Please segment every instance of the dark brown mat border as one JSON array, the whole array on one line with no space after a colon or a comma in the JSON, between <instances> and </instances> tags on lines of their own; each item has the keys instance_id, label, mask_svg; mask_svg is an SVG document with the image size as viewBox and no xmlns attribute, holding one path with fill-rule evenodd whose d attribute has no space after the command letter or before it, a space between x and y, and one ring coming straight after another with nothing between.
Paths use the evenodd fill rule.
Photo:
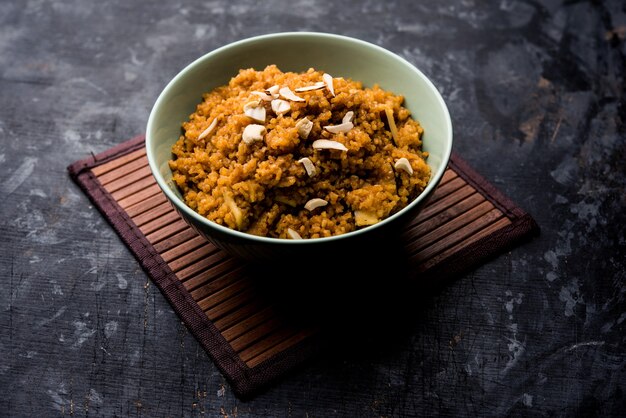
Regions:
<instances>
[{"instance_id":1,"label":"dark brown mat border","mask_svg":"<svg viewBox=\"0 0 626 418\"><path fill-rule=\"evenodd\" d=\"M228 381L236 395L242 399L249 398L310 358L326 344L318 335L306 338L299 343L273 356L254 367L248 367L241 359L210 320L160 255L113 197L104 189L91 169L144 147L145 136L140 135L108 150L76 162L67 167L70 175L131 250L142 267L164 295L173 308L208 353L218 368ZM477 266L482 262L509 249L522 240L538 233L539 229L534 220L477 173L457 155L453 155L449 167L484 196L511 220L511 224L492 233L457 252L450 258L425 272L424 277L436 276L438 282Z\"/></svg>"}]
</instances>

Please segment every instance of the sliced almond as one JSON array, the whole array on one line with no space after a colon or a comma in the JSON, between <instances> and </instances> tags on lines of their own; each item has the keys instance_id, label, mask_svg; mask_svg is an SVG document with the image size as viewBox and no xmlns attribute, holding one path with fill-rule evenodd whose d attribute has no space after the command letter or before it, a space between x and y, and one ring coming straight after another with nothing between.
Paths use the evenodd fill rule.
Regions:
<instances>
[{"instance_id":1,"label":"sliced almond","mask_svg":"<svg viewBox=\"0 0 626 418\"><path fill-rule=\"evenodd\" d=\"M304 167L307 173L310 177L314 176L317 172L317 170L315 166L312 161L308 158L306 157L300 158L302 159L297 160L297 162L303 164Z\"/></svg>"},{"instance_id":2,"label":"sliced almond","mask_svg":"<svg viewBox=\"0 0 626 418\"><path fill-rule=\"evenodd\" d=\"M243 132L242 138L244 142L249 145L257 141L261 141L267 129L262 125L255 124L251 124L246 126Z\"/></svg>"},{"instance_id":3,"label":"sliced almond","mask_svg":"<svg viewBox=\"0 0 626 418\"><path fill-rule=\"evenodd\" d=\"M313 142L312 146L316 149L332 149L344 151L348 151L348 150L341 142L329 140L321 139Z\"/></svg>"},{"instance_id":4,"label":"sliced almond","mask_svg":"<svg viewBox=\"0 0 626 418\"><path fill-rule=\"evenodd\" d=\"M217 124L218 120L217 116L209 125L198 137L198 139L202 139L206 137L213 131Z\"/></svg>"},{"instance_id":5,"label":"sliced almond","mask_svg":"<svg viewBox=\"0 0 626 418\"><path fill-rule=\"evenodd\" d=\"M303 139L307 139L313 126L313 123L307 118L302 118L296 123L296 127L298 131L299 136Z\"/></svg>"},{"instance_id":6,"label":"sliced almond","mask_svg":"<svg viewBox=\"0 0 626 418\"><path fill-rule=\"evenodd\" d=\"M279 115L284 114L290 111L291 107L290 103L284 100L280 99L274 99L271 103L272 110L273 110L275 114Z\"/></svg>"},{"instance_id":7,"label":"sliced almond","mask_svg":"<svg viewBox=\"0 0 626 418\"><path fill-rule=\"evenodd\" d=\"M274 98L273 96L265 92L257 91L252 91L251 94L255 95L261 98L262 100L269 101L273 100Z\"/></svg>"},{"instance_id":8,"label":"sliced almond","mask_svg":"<svg viewBox=\"0 0 626 418\"><path fill-rule=\"evenodd\" d=\"M279 92L280 87L279 85L275 85L270 87L266 90L266 91L276 99Z\"/></svg>"},{"instance_id":9,"label":"sliced almond","mask_svg":"<svg viewBox=\"0 0 626 418\"><path fill-rule=\"evenodd\" d=\"M238 229L242 228L243 222L243 211L239 208L230 194L224 194L224 200L234 217Z\"/></svg>"},{"instance_id":10,"label":"sliced almond","mask_svg":"<svg viewBox=\"0 0 626 418\"><path fill-rule=\"evenodd\" d=\"M379 220L376 215L369 212L360 210L356 210L354 213L355 218L355 222L357 226L367 226L375 224L379 222Z\"/></svg>"},{"instance_id":11,"label":"sliced almond","mask_svg":"<svg viewBox=\"0 0 626 418\"><path fill-rule=\"evenodd\" d=\"M407 158L402 157L395 162L394 166L396 169L403 170L409 174L409 175L413 175L413 170L411 165Z\"/></svg>"},{"instance_id":12,"label":"sliced almond","mask_svg":"<svg viewBox=\"0 0 626 418\"><path fill-rule=\"evenodd\" d=\"M320 198L313 198L306 202L305 206L303 207L309 211L312 211L317 208L325 206L329 203L325 200Z\"/></svg>"},{"instance_id":13,"label":"sliced almond","mask_svg":"<svg viewBox=\"0 0 626 418\"><path fill-rule=\"evenodd\" d=\"M296 239L300 240L303 239L300 234L296 231L290 228L288 228L287 231L287 233L291 239Z\"/></svg>"},{"instance_id":14,"label":"sliced almond","mask_svg":"<svg viewBox=\"0 0 626 418\"><path fill-rule=\"evenodd\" d=\"M320 89L325 87L326 84L323 82L316 82L315 84L307 86L301 87L295 89L295 92L304 92L316 90Z\"/></svg>"},{"instance_id":15,"label":"sliced almond","mask_svg":"<svg viewBox=\"0 0 626 418\"><path fill-rule=\"evenodd\" d=\"M243 108L244 112L245 110L250 108L259 106L261 103L261 101L259 100L253 100L244 104Z\"/></svg>"},{"instance_id":16,"label":"sliced almond","mask_svg":"<svg viewBox=\"0 0 626 418\"><path fill-rule=\"evenodd\" d=\"M342 124L336 125L329 125L324 127L325 130L332 133L345 133L351 130L354 126L351 122L343 122Z\"/></svg>"},{"instance_id":17,"label":"sliced almond","mask_svg":"<svg viewBox=\"0 0 626 418\"><path fill-rule=\"evenodd\" d=\"M323 73L323 79L328 89L332 96L335 96L334 88L333 83L333 77L330 75L325 73L324 75Z\"/></svg>"},{"instance_id":18,"label":"sliced almond","mask_svg":"<svg viewBox=\"0 0 626 418\"><path fill-rule=\"evenodd\" d=\"M344 116L342 120L342 123L352 123L354 115L354 112L352 111L348 111Z\"/></svg>"},{"instance_id":19,"label":"sliced almond","mask_svg":"<svg viewBox=\"0 0 626 418\"><path fill-rule=\"evenodd\" d=\"M395 146L399 146L397 127L396 126L394 117L393 112L390 108L386 107L384 109L392 136Z\"/></svg>"},{"instance_id":20,"label":"sliced almond","mask_svg":"<svg viewBox=\"0 0 626 418\"><path fill-rule=\"evenodd\" d=\"M265 122L266 115L266 111L264 106L262 105L260 100L255 100L257 101L252 101L245 104L243 108L245 115L259 122Z\"/></svg>"},{"instance_id":21,"label":"sliced almond","mask_svg":"<svg viewBox=\"0 0 626 418\"><path fill-rule=\"evenodd\" d=\"M306 100L294 94L294 92L288 87L284 87L280 88L279 93L282 97L288 100L300 102L304 101Z\"/></svg>"}]
</instances>

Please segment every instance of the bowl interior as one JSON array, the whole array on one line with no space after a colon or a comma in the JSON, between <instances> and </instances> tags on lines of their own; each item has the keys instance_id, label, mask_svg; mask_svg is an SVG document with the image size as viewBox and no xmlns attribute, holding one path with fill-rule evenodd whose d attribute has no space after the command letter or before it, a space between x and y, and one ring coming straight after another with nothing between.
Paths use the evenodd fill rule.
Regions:
<instances>
[{"instance_id":1,"label":"bowl interior","mask_svg":"<svg viewBox=\"0 0 626 418\"><path fill-rule=\"evenodd\" d=\"M367 87L377 84L382 88L405 96L405 105L424 128L423 149L430 153L427 161L432 171L431 181L422 195L427 195L439 182L446 168L452 147L452 128L447 108L437 89L424 74L404 59L382 48L366 42L338 35L315 33L298 32L267 35L239 41L206 54L187 66L166 86L153 107L147 126L146 139L148 158L157 181L171 200L177 200L181 209L191 216L201 218L185 205L178 191L171 183L172 174L167 162L171 159L171 147L181 134L181 125L195 109L202 99L202 94L226 83L242 69L249 68L260 70L271 64L276 64L281 71L304 71L311 67L328 73L335 77L342 77L360 81ZM409 206L417 205L420 197Z\"/></svg>"}]
</instances>

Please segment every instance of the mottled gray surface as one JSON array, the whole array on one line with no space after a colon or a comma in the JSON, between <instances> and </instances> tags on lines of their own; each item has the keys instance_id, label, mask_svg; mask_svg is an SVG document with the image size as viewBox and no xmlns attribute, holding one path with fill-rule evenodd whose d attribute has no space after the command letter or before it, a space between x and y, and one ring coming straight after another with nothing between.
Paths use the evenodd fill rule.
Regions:
<instances>
[{"instance_id":1,"label":"mottled gray surface","mask_svg":"<svg viewBox=\"0 0 626 418\"><path fill-rule=\"evenodd\" d=\"M380 1L208 1L178 2L18 0L0 2L0 274L4 284L0 297L0 411L7 416L310 416L618 416L625 411L626 226L626 141L625 124L626 13L623 1L426 2ZM144 131L150 107L167 81L191 60L223 44L253 35L286 30L328 31L352 36L381 45L408 59L431 77L449 104L455 128L455 151L537 219L542 229L541 236L480 267L413 308L416 320L397 326L405 332L381 345L364 345L361 357L320 358L247 403L237 399L213 364L108 225L68 177L65 167L75 160L106 149Z\"/></svg>"}]
</instances>

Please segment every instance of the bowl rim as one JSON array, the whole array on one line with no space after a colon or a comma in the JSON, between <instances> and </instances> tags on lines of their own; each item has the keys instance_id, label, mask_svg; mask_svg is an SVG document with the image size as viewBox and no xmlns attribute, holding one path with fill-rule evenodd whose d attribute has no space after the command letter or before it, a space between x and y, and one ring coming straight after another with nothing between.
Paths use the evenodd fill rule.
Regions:
<instances>
[{"instance_id":1,"label":"bowl rim","mask_svg":"<svg viewBox=\"0 0 626 418\"><path fill-rule=\"evenodd\" d=\"M406 212L410 211L432 193L439 184L445 172L452 154L453 136L453 127L449 110L440 92L431 80L416 66L401 56L387 49L376 44L346 35L324 32L307 31L297 32L286 31L266 34L249 37L225 44L206 53L187 64L170 80L159 94L150 111L145 135L146 151L150 169L160 188L177 209L198 222L234 238L246 240L259 244L287 245L313 245L350 239L373 232L392 222ZM152 132L154 128L157 110L163 103L171 90L175 88L176 84L197 66L226 50L258 42L266 42L274 39L287 37L292 38L322 38L338 40L347 44L352 44L359 47L372 49L402 64L415 73L434 94L444 114L448 136L441 164L437 172L431 174L431 179L426 187L417 197L401 210L377 223L357 230L334 236L299 240L258 236L245 232L235 230L212 221L200 215L174 194L161 174L160 169L156 163L156 157L151 150Z\"/></svg>"}]
</instances>

